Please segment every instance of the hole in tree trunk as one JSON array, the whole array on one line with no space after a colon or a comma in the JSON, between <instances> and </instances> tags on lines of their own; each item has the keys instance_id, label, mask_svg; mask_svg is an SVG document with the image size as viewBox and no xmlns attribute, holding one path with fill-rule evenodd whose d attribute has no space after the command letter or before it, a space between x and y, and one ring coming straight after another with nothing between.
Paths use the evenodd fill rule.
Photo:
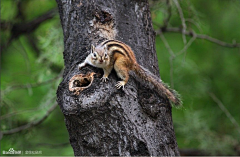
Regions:
<instances>
[{"instance_id":1,"label":"hole in tree trunk","mask_svg":"<svg viewBox=\"0 0 240 157\"><path fill-rule=\"evenodd\" d=\"M90 87L94 79L94 77L93 77L95 73L93 71L92 73L82 74L75 75L70 79L69 84L69 90L75 94L75 95L79 95L81 91L82 91L87 88Z\"/></svg>"}]
</instances>

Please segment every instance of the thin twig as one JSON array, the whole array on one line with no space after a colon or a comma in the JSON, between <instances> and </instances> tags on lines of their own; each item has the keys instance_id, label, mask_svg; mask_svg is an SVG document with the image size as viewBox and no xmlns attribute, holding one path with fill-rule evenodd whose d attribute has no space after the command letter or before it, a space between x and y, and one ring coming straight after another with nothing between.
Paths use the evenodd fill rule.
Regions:
<instances>
[{"instance_id":1,"label":"thin twig","mask_svg":"<svg viewBox=\"0 0 240 157\"><path fill-rule=\"evenodd\" d=\"M185 52L186 52L186 50L190 47L188 46L192 46L191 45L194 41L196 38L196 36L193 36L186 45L185 45L183 49L176 54L176 56L178 56Z\"/></svg>"},{"instance_id":2,"label":"thin twig","mask_svg":"<svg viewBox=\"0 0 240 157\"><path fill-rule=\"evenodd\" d=\"M39 110L41 108L37 107L39 108L35 108L21 111L17 111L7 114L3 114L5 115L0 116L0 120L6 119L10 117L15 116L19 114L21 114L31 112Z\"/></svg>"},{"instance_id":3,"label":"thin twig","mask_svg":"<svg viewBox=\"0 0 240 157\"><path fill-rule=\"evenodd\" d=\"M192 19L188 18L189 19L185 19L185 21L191 23L196 26L199 32L202 32L203 31L200 25L197 23Z\"/></svg>"},{"instance_id":4,"label":"thin twig","mask_svg":"<svg viewBox=\"0 0 240 157\"><path fill-rule=\"evenodd\" d=\"M171 17L172 13L171 4L170 5L170 0L166 0L167 8L167 12L168 12L167 16L164 20L164 22L163 27L166 28L167 27Z\"/></svg>"},{"instance_id":5,"label":"thin twig","mask_svg":"<svg viewBox=\"0 0 240 157\"><path fill-rule=\"evenodd\" d=\"M56 108L58 104L56 102L46 113L41 119L34 121L33 121L29 123L16 128L10 130L2 131L2 135L8 135L23 131L24 130L25 130L38 125L42 123L52 112Z\"/></svg>"},{"instance_id":6,"label":"thin twig","mask_svg":"<svg viewBox=\"0 0 240 157\"><path fill-rule=\"evenodd\" d=\"M175 89L174 88L174 80L173 69L174 71L173 65L173 61L174 57L172 56L169 57L170 69L170 78L171 88Z\"/></svg>"},{"instance_id":7,"label":"thin twig","mask_svg":"<svg viewBox=\"0 0 240 157\"><path fill-rule=\"evenodd\" d=\"M8 23L9 27L9 30L11 30L11 37L10 37L5 45L1 45L1 51L3 51L7 49L7 47L9 47L12 41L17 38L21 35L24 34L28 34L32 32L40 26L40 24L41 24L47 20L51 19L56 15L57 11L57 9L55 8L51 10L36 18L29 22L15 23ZM4 25L5 21L3 21L2 23L1 21L1 26Z\"/></svg>"},{"instance_id":8,"label":"thin twig","mask_svg":"<svg viewBox=\"0 0 240 157\"><path fill-rule=\"evenodd\" d=\"M240 133L240 127L236 120L235 119L226 108L223 104L215 95L216 94L210 93L209 92L210 97L214 100L212 101L215 101L220 108L226 115L236 128L239 133Z\"/></svg>"},{"instance_id":9,"label":"thin twig","mask_svg":"<svg viewBox=\"0 0 240 157\"><path fill-rule=\"evenodd\" d=\"M178 0L173 0L178 10L182 25L182 36L184 45L186 45L187 41L186 40L186 36L185 35L187 27L186 24L182 9L179 3L178 4Z\"/></svg>"},{"instance_id":10,"label":"thin twig","mask_svg":"<svg viewBox=\"0 0 240 157\"><path fill-rule=\"evenodd\" d=\"M189 41L180 52L179 52L175 55L178 56L182 54L183 53L185 53L184 58L184 62L186 60L187 50L195 40L196 38L195 33L193 36Z\"/></svg>"},{"instance_id":11,"label":"thin twig","mask_svg":"<svg viewBox=\"0 0 240 157\"><path fill-rule=\"evenodd\" d=\"M14 90L19 89L25 89L34 88L39 86L48 84L53 82L62 76L63 70L57 75L57 76L53 78L43 82L34 83L30 84L30 83L22 85L23 84L17 85L13 85L8 87L3 91L1 92L4 94L6 94Z\"/></svg>"},{"instance_id":12,"label":"thin twig","mask_svg":"<svg viewBox=\"0 0 240 157\"><path fill-rule=\"evenodd\" d=\"M174 88L174 82L173 79L174 81L173 76L173 60L175 57L175 55L168 43L168 42L165 37L162 33L159 33L160 37L162 40L164 44L170 55L169 59L170 65L170 75L171 87Z\"/></svg>"},{"instance_id":13,"label":"thin twig","mask_svg":"<svg viewBox=\"0 0 240 157\"><path fill-rule=\"evenodd\" d=\"M27 53L26 47L23 45L25 45L21 39L21 37L18 41L19 44L13 44L17 46L15 48L15 46L13 47L17 50L16 51L21 53L25 61L26 66L27 68L27 72L30 72L30 60ZM20 45L18 46L20 47L18 51L17 45Z\"/></svg>"},{"instance_id":14,"label":"thin twig","mask_svg":"<svg viewBox=\"0 0 240 157\"><path fill-rule=\"evenodd\" d=\"M224 47L233 48L240 48L240 43L228 43L215 38L209 36L204 34L197 34L191 31L186 31L184 34L188 36L194 37L193 36L195 35L197 39L203 39L219 45ZM160 35L161 33L168 32L178 33L182 33L182 29L177 27L167 27L169 28L164 28L160 30L162 31L157 31L157 35L158 34Z\"/></svg>"},{"instance_id":15,"label":"thin twig","mask_svg":"<svg viewBox=\"0 0 240 157\"><path fill-rule=\"evenodd\" d=\"M165 37L161 31L161 29L158 34L160 35L160 37L168 51L171 56L175 57L175 55L168 43Z\"/></svg>"},{"instance_id":16,"label":"thin twig","mask_svg":"<svg viewBox=\"0 0 240 157\"><path fill-rule=\"evenodd\" d=\"M187 50L191 44L195 41L196 37L197 36L193 36L189 41L185 47L183 48L183 52L185 52L184 58L184 62L186 60Z\"/></svg>"}]
</instances>

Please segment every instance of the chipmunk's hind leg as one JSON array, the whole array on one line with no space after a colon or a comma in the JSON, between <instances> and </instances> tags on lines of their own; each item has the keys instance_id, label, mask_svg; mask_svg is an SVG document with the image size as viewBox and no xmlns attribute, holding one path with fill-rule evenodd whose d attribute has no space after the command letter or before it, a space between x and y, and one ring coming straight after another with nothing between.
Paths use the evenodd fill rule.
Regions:
<instances>
[{"instance_id":1,"label":"chipmunk's hind leg","mask_svg":"<svg viewBox=\"0 0 240 157\"><path fill-rule=\"evenodd\" d=\"M129 67L128 69L124 61L120 59L116 60L116 61L114 65L114 68L118 76L118 77L122 79L122 81L118 81L116 85L115 85L117 89L120 89L122 86L123 90L125 85L128 81L129 79Z\"/></svg>"}]
</instances>

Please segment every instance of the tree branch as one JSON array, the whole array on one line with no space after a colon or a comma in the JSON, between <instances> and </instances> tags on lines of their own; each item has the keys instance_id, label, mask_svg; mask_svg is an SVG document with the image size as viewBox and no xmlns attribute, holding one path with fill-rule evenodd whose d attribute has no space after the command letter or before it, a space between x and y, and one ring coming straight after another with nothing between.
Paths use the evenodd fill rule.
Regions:
<instances>
[{"instance_id":1,"label":"tree branch","mask_svg":"<svg viewBox=\"0 0 240 157\"><path fill-rule=\"evenodd\" d=\"M159 36L160 34L160 37L164 44L169 53L172 57L175 57L175 55L170 46L169 45L169 44L166 39L161 30L160 29L157 33Z\"/></svg>"},{"instance_id":2,"label":"tree branch","mask_svg":"<svg viewBox=\"0 0 240 157\"><path fill-rule=\"evenodd\" d=\"M159 31L160 33L159 32L160 37L164 44L170 55L169 59L170 65L170 75L171 83L171 87L174 88L173 73L173 59L176 57L173 51L169 45L169 44L165 37L161 31Z\"/></svg>"},{"instance_id":3,"label":"tree branch","mask_svg":"<svg viewBox=\"0 0 240 157\"><path fill-rule=\"evenodd\" d=\"M228 43L215 38L209 36L204 34L197 34L192 31L186 31L184 34L188 36L192 36L190 37L196 36L197 39L203 39L211 42L224 47L233 48L240 48L240 43ZM178 33L182 33L182 29L177 27L169 27L167 28L160 28L161 31L157 31L157 34L160 34L162 31L162 33L167 32Z\"/></svg>"},{"instance_id":4,"label":"tree branch","mask_svg":"<svg viewBox=\"0 0 240 157\"><path fill-rule=\"evenodd\" d=\"M217 103L220 108L225 114L233 124L236 128L239 133L240 133L240 127L236 120L235 119L231 114L226 108L221 101L217 98L215 94L211 93L209 93L210 97L214 100L213 101Z\"/></svg>"},{"instance_id":5,"label":"tree branch","mask_svg":"<svg viewBox=\"0 0 240 157\"><path fill-rule=\"evenodd\" d=\"M27 34L26 36L29 43L32 47L33 48L37 58L38 57L39 57L41 53L41 52L38 47L36 43L36 38L31 34ZM62 70L62 67L52 62L47 58L44 58L42 62L46 63L49 62L50 62L50 66L49 67L53 72L58 73Z\"/></svg>"},{"instance_id":6,"label":"tree branch","mask_svg":"<svg viewBox=\"0 0 240 157\"><path fill-rule=\"evenodd\" d=\"M41 119L34 121L33 121L29 123L13 129L4 131L1 132L1 135L9 135L19 132L21 132L22 131L38 125L42 123L46 118L47 120L47 118L57 106L59 104L55 103L46 113ZM1 137L3 136L0 136L0 138Z\"/></svg>"},{"instance_id":7,"label":"tree branch","mask_svg":"<svg viewBox=\"0 0 240 157\"><path fill-rule=\"evenodd\" d=\"M56 15L57 11L57 9L55 8L51 10L38 17L31 21L26 23L17 23L1 21L1 29L5 30L10 29L11 29L11 37L8 39L7 40L6 44L2 45L1 43L1 51L3 51L6 47L10 46L9 45L13 40L13 39L17 38L21 35L26 33L30 33L40 26L41 23L52 18ZM25 19L21 16L19 18Z\"/></svg>"},{"instance_id":8,"label":"tree branch","mask_svg":"<svg viewBox=\"0 0 240 157\"><path fill-rule=\"evenodd\" d=\"M170 0L166 0L167 8L167 12L168 12L167 16L164 20L164 22L163 27L166 28L167 28L169 22L172 14L172 10L170 2Z\"/></svg>"},{"instance_id":9,"label":"tree branch","mask_svg":"<svg viewBox=\"0 0 240 157\"><path fill-rule=\"evenodd\" d=\"M19 111L12 112L8 114L3 114L5 115L0 116L0 120L6 119L13 116L20 114L31 112L39 110L40 108L38 108L40 107L31 109L27 110Z\"/></svg>"},{"instance_id":10,"label":"tree branch","mask_svg":"<svg viewBox=\"0 0 240 157\"><path fill-rule=\"evenodd\" d=\"M186 52L184 56L184 61L185 59L187 54L187 50L195 40L196 38L195 33L193 36L184 47L181 51L176 54L176 56L178 56L185 52Z\"/></svg>"},{"instance_id":11,"label":"tree branch","mask_svg":"<svg viewBox=\"0 0 240 157\"><path fill-rule=\"evenodd\" d=\"M25 33L29 33L33 31L40 26L41 23L45 21L54 17L54 16L57 12L56 8L54 9L53 9L40 16L33 20L29 22L25 23L18 23L13 25L11 32L12 32L12 36L13 38L17 38L20 35Z\"/></svg>"},{"instance_id":12,"label":"tree branch","mask_svg":"<svg viewBox=\"0 0 240 157\"><path fill-rule=\"evenodd\" d=\"M5 94L8 93L13 90L20 89L34 88L39 86L48 84L55 81L56 80L62 76L63 72L63 69L60 73L60 74L53 78L43 82L34 83L30 84L26 84L22 85L23 84L18 85L14 85L10 86L5 90L1 93Z\"/></svg>"},{"instance_id":13,"label":"tree branch","mask_svg":"<svg viewBox=\"0 0 240 157\"><path fill-rule=\"evenodd\" d=\"M182 33L182 36L184 45L186 45L187 41L186 40L186 36L185 35L187 27L185 21L185 20L182 9L180 5L177 0L173 0L178 10L179 14L182 24L182 31L181 29Z\"/></svg>"},{"instance_id":14,"label":"tree branch","mask_svg":"<svg viewBox=\"0 0 240 157\"><path fill-rule=\"evenodd\" d=\"M41 52L38 47L36 43L36 38L31 34L27 34L26 36L29 43L33 49L35 53L36 57L39 57L41 53Z\"/></svg>"}]
</instances>

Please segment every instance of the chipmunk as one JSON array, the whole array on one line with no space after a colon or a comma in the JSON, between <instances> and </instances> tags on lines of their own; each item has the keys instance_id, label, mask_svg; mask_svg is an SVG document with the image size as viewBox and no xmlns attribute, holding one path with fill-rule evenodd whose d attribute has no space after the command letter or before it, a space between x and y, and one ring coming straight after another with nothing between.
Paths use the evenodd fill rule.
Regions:
<instances>
[{"instance_id":1,"label":"chipmunk","mask_svg":"<svg viewBox=\"0 0 240 157\"><path fill-rule=\"evenodd\" d=\"M131 70L135 72L138 76L146 82L148 82L154 86L154 90L159 94L162 96L167 97L170 101L172 103L176 105L176 106L181 105L181 101L177 93L162 82L159 78L143 67L137 63L134 53L130 47L124 43L120 41L116 40L107 40L94 47L92 44L91 48L91 52L87 57L84 62L78 65L79 70L87 64L91 65L98 68L102 68L104 72L104 76L100 79L104 82L108 81L108 77L111 72L113 67L121 81L118 81L116 85L115 85L117 89L124 88L129 79L129 71Z\"/></svg>"}]
</instances>

